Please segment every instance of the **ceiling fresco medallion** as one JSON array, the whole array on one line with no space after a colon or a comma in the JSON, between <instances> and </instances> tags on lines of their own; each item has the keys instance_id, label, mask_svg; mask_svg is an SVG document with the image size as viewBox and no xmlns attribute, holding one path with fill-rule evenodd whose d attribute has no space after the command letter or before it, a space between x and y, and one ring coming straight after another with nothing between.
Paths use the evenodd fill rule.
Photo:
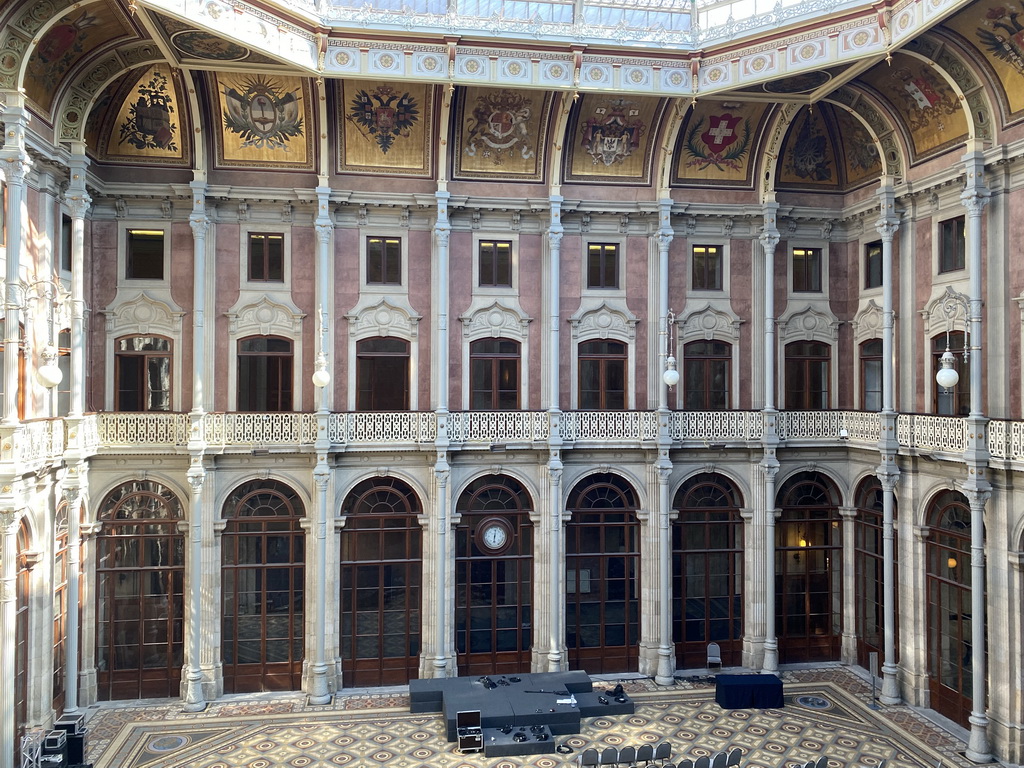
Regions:
<instances>
[{"instance_id":1,"label":"ceiling fresco medallion","mask_svg":"<svg viewBox=\"0 0 1024 768\"><path fill-rule=\"evenodd\" d=\"M186 30L174 34L171 39L172 44L185 56L207 60L222 61L239 61L246 58L250 53L249 49L236 43L213 36L199 30Z\"/></svg>"},{"instance_id":2,"label":"ceiling fresco medallion","mask_svg":"<svg viewBox=\"0 0 1024 768\"><path fill-rule=\"evenodd\" d=\"M826 83L831 79L831 75L826 72L816 71L772 81L762 85L764 91L769 93L791 95L802 94L812 92Z\"/></svg>"}]
</instances>

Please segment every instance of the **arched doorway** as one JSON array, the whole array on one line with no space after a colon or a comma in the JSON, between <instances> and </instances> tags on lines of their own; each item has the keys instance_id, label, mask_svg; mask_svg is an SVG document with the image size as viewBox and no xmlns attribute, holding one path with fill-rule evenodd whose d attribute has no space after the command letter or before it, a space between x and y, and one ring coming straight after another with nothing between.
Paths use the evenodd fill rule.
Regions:
<instances>
[{"instance_id":1,"label":"arched doorway","mask_svg":"<svg viewBox=\"0 0 1024 768\"><path fill-rule=\"evenodd\" d=\"M740 494L729 480L721 475L702 473L686 481L677 492L673 504L679 515L672 526L673 636L676 640L676 663L679 668L704 667L707 657L707 643L719 643L724 666L740 665L742 655L742 560L743 526L739 512L742 502Z\"/></svg>"},{"instance_id":2,"label":"arched doorway","mask_svg":"<svg viewBox=\"0 0 1024 768\"><path fill-rule=\"evenodd\" d=\"M343 678L346 687L403 684L418 675L421 634L422 531L418 517L422 513L418 498L407 484L395 478L375 477L358 483L348 495L341 509L345 524L341 532L340 641Z\"/></svg>"},{"instance_id":3,"label":"arched doorway","mask_svg":"<svg viewBox=\"0 0 1024 768\"><path fill-rule=\"evenodd\" d=\"M175 696L179 694L183 649L183 589L185 562L184 538L177 526L183 517L181 504L174 492L154 481L134 481L120 486L106 496L99 509L100 530L97 540L97 673L98 693L100 700Z\"/></svg>"},{"instance_id":4,"label":"arched doorway","mask_svg":"<svg viewBox=\"0 0 1024 768\"><path fill-rule=\"evenodd\" d=\"M233 491L223 507L226 524L222 538L222 628L224 689L227 693L300 689L304 654L304 575L305 541L300 522L305 513L302 502L292 488L275 480L255 480L244 483Z\"/></svg>"},{"instance_id":5,"label":"arched doorway","mask_svg":"<svg viewBox=\"0 0 1024 768\"><path fill-rule=\"evenodd\" d=\"M462 517L455 531L456 596L455 601L455 642L459 675L502 674L529 671L532 639L532 612L533 528L528 516L533 503L519 481L505 476L489 475L474 481L461 495L456 507Z\"/></svg>"},{"instance_id":6,"label":"arched doorway","mask_svg":"<svg viewBox=\"0 0 1024 768\"><path fill-rule=\"evenodd\" d=\"M787 480L778 493L783 511L776 527L776 622L780 659L784 663L836 660L840 656L842 633L842 527L838 509L840 496L833 483L820 473L802 472Z\"/></svg>"},{"instance_id":7,"label":"arched doorway","mask_svg":"<svg viewBox=\"0 0 1024 768\"><path fill-rule=\"evenodd\" d=\"M566 592L566 642L570 669L584 669L592 674L637 671L639 651L639 601L640 577L639 524L636 515L637 504L635 492L622 477L607 473L593 475L580 482L569 496L570 522L565 526Z\"/></svg>"},{"instance_id":8,"label":"arched doorway","mask_svg":"<svg viewBox=\"0 0 1024 768\"><path fill-rule=\"evenodd\" d=\"M857 515L855 525L855 569L857 648L857 664L869 669L870 653L878 653L879 666L884 659L884 560L883 537L883 490L877 477L867 477L858 487L856 495ZM893 559L894 586L893 590L894 600L898 597L897 583L897 551L894 526ZM894 615L899 615L894 602ZM895 499L893 512L895 521Z\"/></svg>"},{"instance_id":9,"label":"arched doorway","mask_svg":"<svg viewBox=\"0 0 1024 768\"><path fill-rule=\"evenodd\" d=\"M928 508L929 535L926 541L927 584L928 658L930 704L933 709L968 728L973 702L972 598L971 539L971 515L967 499L959 491L945 491L934 498Z\"/></svg>"}]
</instances>

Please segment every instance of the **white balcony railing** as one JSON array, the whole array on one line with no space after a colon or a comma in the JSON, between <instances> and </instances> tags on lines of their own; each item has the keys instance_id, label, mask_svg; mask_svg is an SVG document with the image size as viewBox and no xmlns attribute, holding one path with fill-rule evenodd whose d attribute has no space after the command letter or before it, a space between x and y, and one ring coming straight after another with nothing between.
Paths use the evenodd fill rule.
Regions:
<instances>
[{"instance_id":1,"label":"white balcony railing","mask_svg":"<svg viewBox=\"0 0 1024 768\"><path fill-rule=\"evenodd\" d=\"M192 418L185 413L97 413L73 421L47 419L25 422L5 433L0 459L33 469L44 463L61 461L69 445L78 445L83 458L103 452L178 453L187 450ZM201 429L194 437L202 437L209 451L270 449L300 451L313 451L318 431L318 415L311 413L212 413L202 416ZM328 415L328 438L331 445L380 450L420 450L434 443L438 435L438 416L432 412L361 412ZM551 416L543 411L454 412L446 416L449 444L454 449L501 445L533 449L549 440ZM658 411L567 411L560 414L560 432L564 446L639 446L656 441L660 432ZM815 442L835 446L841 436L862 447L875 447L880 437L880 414L858 411L781 411L776 418L782 444ZM756 442L762 439L765 419L761 411L672 411L667 418L668 437L678 449ZM950 459L966 451L969 427L965 418L901 413L897 419L897 438L901 450L942 453ZM993 459L1024 462L1024 421L991 420L988 424L988 448Z\"/></svg>"},{"instance_id":2,"label":"white balcony railing","mask_svg":"<svg viewBox=\"0 0 1024 768\"><path fill-rule=\"evenodd\" d=\"M958 417L915 414L900 414L897 420L897 438L901 447L930 451L959 454L966 450L968 437L968 427L966 419Z\"/></svg>"}]
</instances>

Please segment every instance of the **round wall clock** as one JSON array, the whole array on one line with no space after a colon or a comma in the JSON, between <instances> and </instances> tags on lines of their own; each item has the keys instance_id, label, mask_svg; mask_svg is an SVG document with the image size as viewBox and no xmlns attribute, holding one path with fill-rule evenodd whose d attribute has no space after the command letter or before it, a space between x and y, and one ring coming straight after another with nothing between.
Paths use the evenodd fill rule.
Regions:
<instances>
[{"instance_id":1,"label":"round wall clock","mask_svg":"<svg viewBox=\"0 0 1024 768\"><path fill-rule=\"evenodd\" d=\"M497 553L506 549L512 541L512 529L506 518L492 517L484 520L476 527L476 544L482 550L489 553Z\"/></svg>"}]
</instances>

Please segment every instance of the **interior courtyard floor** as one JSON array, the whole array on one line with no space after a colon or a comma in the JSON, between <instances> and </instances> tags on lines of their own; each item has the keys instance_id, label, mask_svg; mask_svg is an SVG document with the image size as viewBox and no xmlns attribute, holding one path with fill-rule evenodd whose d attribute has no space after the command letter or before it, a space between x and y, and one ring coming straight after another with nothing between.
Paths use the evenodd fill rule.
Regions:
<instances>
[{"instance_id":1,"label":"interior courtyard floor","mask_svg":"<svg viewBox=\"0 0 1024 768\"><path fill-rule=\"evenodd\" d=\"M671 741L674 761L738 747L743 751L742 768L792 768L827 754L830 768L876 768L884 759L890 768L966 768L974 764L964 756L966 731L903 704L873 710L870 684L853 669L833 667L783 670L785 705L782 709L724 710L715 703L713 676L679 674L673 686L658 686L651 679L610 676L595 679L595 690L621 681L637 705L634 716L584 718L580 734L555 737L561 753L515 757L486 757L482 754L459 754L456 744L447 742L440 713L410 714L407 687L339 692L328 706L309 706L303 693L229 695L211 703L203 713L183 713L180 700L106 702L86 708L87 758L97 768L324 768L332 766L406 768L552 768L576 765L581 750L589 747L624 746Z\"/></svg>"}]
</instances>

